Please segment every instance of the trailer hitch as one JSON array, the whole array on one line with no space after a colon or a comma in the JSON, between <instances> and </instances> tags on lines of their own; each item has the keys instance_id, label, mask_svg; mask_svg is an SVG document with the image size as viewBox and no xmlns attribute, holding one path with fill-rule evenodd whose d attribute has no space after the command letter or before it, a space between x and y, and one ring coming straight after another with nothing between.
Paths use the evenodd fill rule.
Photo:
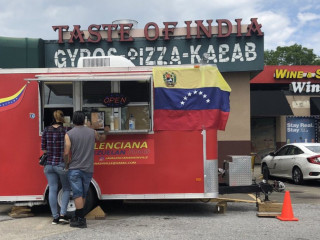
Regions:
<instances>
[{"instance_id":1,"label":"trailer hitch","mask_svg":"<svg viewBox=\"0 0 320 240\"><path fill-rule=\"evenodd\" d=\"M261 191L265 196L265 201L269 201L269 196L273 191L278 192L283 192L285 189L285 184L283 182L279 181L274 181L272 182L274 183L270 184L265 180L263 178L262 182L259 183L259 188L260 186Z\"/></svg>"},{"instance_id":2,"label":"trailer hitch","mask_svg":"<svg viewBox=\"0 0 320 240\"><path fill-rule=\"evenodd\" d=\"M220 185L219 188L219 194L224 194L245 193L256 193L256 198L260 197L260 193L263 193L265 196L265 201L269 201L269 195L273 192L280 192L284 191L285 187L284 183L283 183L279 181L275 181L271 184L270 184L265 180L261 180L263 181L259 183L255 183L255 181L252 185L242 186L234 186Z\"/></svg>"}]
</instances>

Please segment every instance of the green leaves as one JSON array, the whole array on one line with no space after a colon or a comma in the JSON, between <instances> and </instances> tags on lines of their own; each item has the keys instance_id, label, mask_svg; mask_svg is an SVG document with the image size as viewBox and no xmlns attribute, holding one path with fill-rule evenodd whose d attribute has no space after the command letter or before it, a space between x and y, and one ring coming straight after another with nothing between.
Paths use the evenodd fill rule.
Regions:
<instances>
[{"instance_id":1,"label":"green leaves","mask_svg":"<svg viewBox=\"0 0 320 240\"><path fill-rule=\"evenodd\" d=\"M264 61L265 65L320 65L320 57L313 53L313 49L309 49L297 44L295 44L291 46L282 47L278 46L276 50L266 50L264 53Z\"/></svg>"}]
</instances>

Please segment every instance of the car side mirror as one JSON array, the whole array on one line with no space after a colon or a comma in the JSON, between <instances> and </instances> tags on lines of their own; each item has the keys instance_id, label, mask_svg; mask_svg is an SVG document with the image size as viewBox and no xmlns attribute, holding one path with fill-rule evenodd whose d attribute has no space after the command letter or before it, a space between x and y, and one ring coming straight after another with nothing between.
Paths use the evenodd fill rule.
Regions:
<instances>
[{"instance_id":1,"label":"car side mirror","mask_svg":"<svg viewBox=\"0 0 320 240\"><path fill-rule=\"evenodd\" d=\"M271 156L275 156L275 152L270 152L269 155Z\"/></svg>"}]
</instances>

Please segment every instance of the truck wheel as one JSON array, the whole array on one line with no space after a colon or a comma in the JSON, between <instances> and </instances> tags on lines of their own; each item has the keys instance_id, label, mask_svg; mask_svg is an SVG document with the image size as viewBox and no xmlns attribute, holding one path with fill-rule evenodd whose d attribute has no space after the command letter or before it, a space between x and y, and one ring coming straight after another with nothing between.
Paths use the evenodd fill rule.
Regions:
<instances>
[{"instance_id":1,"label":"truck wheel","mask_svg":"<svg viewBox=\"0 0 320 240\"><path fill-rule=\"evenodd\" d=\"M84 213L85 215L91 211L92 209L96 207L98 203L98 199L95 191L93 187L94 186L90 186L89 190L88 191L85 203L84 209Z\"/></svg>"},{"instance_id":2,"label":"truck wheel","mask_svg":"<svg viewBox=\"0 0 320 240\"><path fill-rule=\"evenodd\" d=\"M72 213L76 210L74 200L72 198L72 192L71 190L70 195L69 202L67 207L67 211L68 213ZM58 202L59 207L61 207L62 201L62 197L63 191L61 187L58 192L57 200Z\"/></svg>"},{"instance_id":3,"label":"truck wheel","mask_svg":"<svg viewBox=\"0 0 320 240\"><path fill-rule=\"evenodd\" d=\"M98 200L94 190L93 191L93 187L90 186L89 190L87 195L86 202L83 209L85 214L89 213L93 208L97 206ZM69 215L73 215L75 210L76 210L76 206L73 199L72 198L72 190L70 193L70 197L67 209L67 211ZM58 203L59 207L61 207L62 199L62 194L63 192L61 188L58 193Z\"/></svg>"},{"instance_id":4,"label":"truck wheel","mask_svg":"<svg viewBox=\"0 0 320 240\"><path fill-rule=\"evenodd\" d=\"M91 185L88 191L84 208L84 213L86 214L90 212L94 207L96 207L98 200L94 190L92 186ZM70 197L67 209L67 211L69 215L73 215L76 209L74 201L72 197L72 190L70 193ZM62 201L62 192L63 194L62 188L61 188L58 193L58 203L59 207L61 207Z\"/></svg>"},{"instance_id":5,"label":"truck wheel","mask_svg":"<svg viewBox=\"0 0 320 240\"><path fill-rule=\"evenodd\" d=\"M292 178L295 184L299 185L303 183L303 175L301 171L298 167L295 167L292 172Z\"/></svg>"}]
</instances>

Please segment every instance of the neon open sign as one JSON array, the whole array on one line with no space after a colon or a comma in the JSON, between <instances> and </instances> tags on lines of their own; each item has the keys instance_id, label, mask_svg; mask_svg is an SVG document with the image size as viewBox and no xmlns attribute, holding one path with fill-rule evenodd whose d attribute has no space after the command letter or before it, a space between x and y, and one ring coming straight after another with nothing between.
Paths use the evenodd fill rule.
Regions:
<instances>
[{"instance_id":1,"label":"neon open sign","mask_svg":"<svg viewBox=\"0 0 320 240\"><path fill-rule=\"evenodd\" d=\"M120 93L111 93L104 98L103 103L105 105L108 107L122 107L126 106L129 102L129 98Z\"/></svg>"}]
</instances>

